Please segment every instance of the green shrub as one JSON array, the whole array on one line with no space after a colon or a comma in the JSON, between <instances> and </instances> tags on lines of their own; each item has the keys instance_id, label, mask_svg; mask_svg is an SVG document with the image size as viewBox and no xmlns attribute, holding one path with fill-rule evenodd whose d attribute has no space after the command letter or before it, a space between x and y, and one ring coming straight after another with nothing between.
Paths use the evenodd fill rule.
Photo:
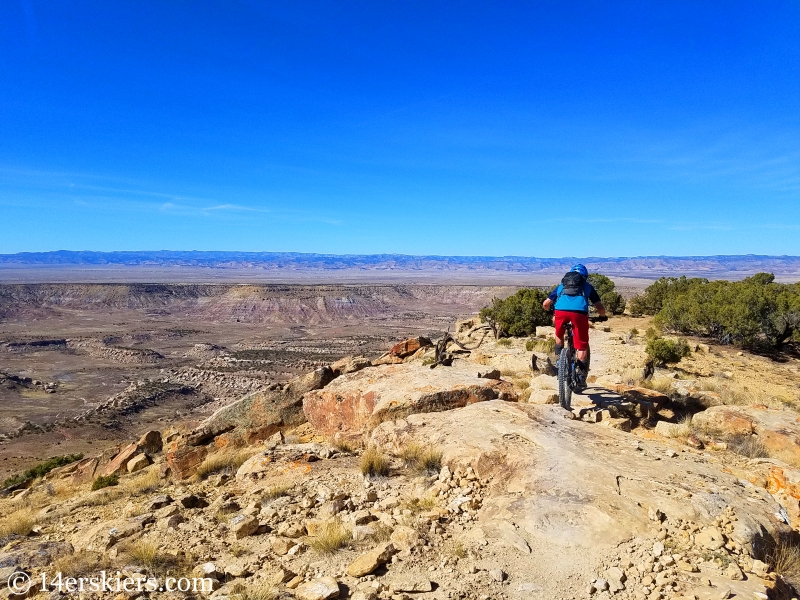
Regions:
<instances>
[{"instance_id":1,"label":"green shrub","mask_svg":"<svg viewBox=\"0 0 800 600\"><path fill-rule=\"evenodd\" d=\"M624 313L626 306L625 300L615 289L615 283L608 277L599 273L591 273L588 277L588 281L596 290L608 314L618 315Z\"/></svg>"},{"instance_id":2,"label":"green shrub","mask_svg":"<svg viewBox=\"0 0 800 600\"><path fill-rule=\"evenodd\" d=\"M543 309L542 305L548 294L543 290L531 288L519 289L514 295L502 300L494 297L491 305L483 308L479 314L482 322L488 323L493 330L496 338L510 336L514 337L535 335L537 326L547 326L552 325L552 316Z\"/></svg>"},{"instance_id":3,"label":"green shrub","mask_svg":"<svg viewBox=\"0 0 800 600\"><path fill-rule=\"evenodd\" d=\"M663 366L677 363L684 357L689 355L690 351L689 347L685 341L681 340L676 341L655 336L649 339L646 348L646 353L654 362L656 366Z\"/></svg>"},{"instance_id":4,"label":"green shrub","mask_svg":"<svg viewBox=\"0 0 800 600\"><path fill-rule=\"evenodd\" d=\"M116 486L119 484L119 477L115 474L107 476L100 476L95 479L92 484L91 489L93 491L107 487Z\"/></svg>"},{"instance_id":5,"label":"green shrub","mask_svg":"<svg viewBox=\"0 0 800 600\"><path fill-rule=\"evenodd\" d=\"M84 454L72 454L60 456L52 457L43 462L38 464L22 473L8 478L2 484L3 488L18 484L28 480L43 477L51 471L59 467L67 465L82 459Z\"/></svg>"},{"instance_id":6,"label":"green shrub","mask_svg":"<svg viewBox=\"0 0 800 600\"><path fill-rule=\"evenodd\" d=\"M774 275L767 273L760 273L740 281L710 281L699 278L661 278L630 302L631 313L655 315L655 323L664 330L708 337L722 344L734 344L751 348L779 349L789 340L800 341L800 284L779 284L774 282Z\"/></svg>"}]
</instances>

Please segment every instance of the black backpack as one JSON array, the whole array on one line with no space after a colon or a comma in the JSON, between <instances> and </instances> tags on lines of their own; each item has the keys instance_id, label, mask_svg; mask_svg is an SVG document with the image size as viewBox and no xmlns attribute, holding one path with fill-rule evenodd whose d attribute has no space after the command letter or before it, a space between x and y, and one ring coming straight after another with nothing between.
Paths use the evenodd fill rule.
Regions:
<instances>
[{"instance_id":1,"label":"black backpack","mask_svg":"<svg viewBox=\"0 0 800 600\"><path fill-rule=\"evenodd\" d=\"M562 279L561 283L563 287L562 294L570 296L578 296L584 294L584 287L586 280L580 273L573 271L569 271Z\"/></svg>"}]
</instances>

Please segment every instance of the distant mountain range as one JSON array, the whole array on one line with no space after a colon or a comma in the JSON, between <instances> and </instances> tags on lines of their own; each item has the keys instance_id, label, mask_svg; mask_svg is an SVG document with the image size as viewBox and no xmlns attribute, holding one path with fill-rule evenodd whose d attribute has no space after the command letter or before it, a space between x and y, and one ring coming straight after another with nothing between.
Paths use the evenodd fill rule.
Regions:
<instances>
[{"instance_id":1,"label":"distant mountain range","mask_svg":"<svg viewBox=\"0 0 800 600\"><path fill-rule=\"evenodd\" d=\"M562 273L579 260L589 268L609 275L650 278L682 274L712 277L743 277L756 272L771 272L784 277L800 277L800 256L736 255L672 257L658 256L606 258L592 257L539 258L533 257L447 256L390 254L358 255L257 252L197 251L139 251L123 252L56 251L50 252L8 254L0 255L0 270L14 269L127 268L180 268L269 272L316 271L335 271L383 273L440 273L487 274Z\"/></svg>"}]
</instances>

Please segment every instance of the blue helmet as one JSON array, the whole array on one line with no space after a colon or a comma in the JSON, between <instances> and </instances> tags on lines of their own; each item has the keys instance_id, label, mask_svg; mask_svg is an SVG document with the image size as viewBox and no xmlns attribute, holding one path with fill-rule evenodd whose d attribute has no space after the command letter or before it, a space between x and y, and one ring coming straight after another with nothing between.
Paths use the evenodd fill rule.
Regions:
<instances>
[{"instance_id":1,"label":"blue helmet","mask_svg":"<svg viewBox=\"0 0 800 600\"><path fill-rule=\"evenodd\" d=\"M577 272L583 276L584 277L588 277L588 271L586 267L584 265L579 263L579 264L574 265L571 270L571 272Z\"/></svg>"}]
</instances>

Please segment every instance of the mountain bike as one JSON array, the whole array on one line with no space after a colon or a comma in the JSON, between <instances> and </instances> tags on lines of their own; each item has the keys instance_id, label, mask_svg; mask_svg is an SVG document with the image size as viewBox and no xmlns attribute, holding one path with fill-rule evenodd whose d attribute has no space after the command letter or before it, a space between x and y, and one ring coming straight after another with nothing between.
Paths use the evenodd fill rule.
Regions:
<instances>
[{"instance_id":1,"label":"mountain bike","mask_svg":"<svg viewBox=\"0 0 800 600\"><path fill-rule=\"evenodd\" d=\"M571 411L571 399L573 391L580 392L584 388L580 384L576 371L577 365L577 356L573 341L573 328L572 323L567 323L565 328L564 337L564 346L558 358L557 365L557 370L559 403L561 407ZM590 322L594 323L607 320L607 318L599 317L589 317ZM587 354L585 362L588 373L590 359L590 350L587 350Z\"/></svg>"}]
</instances>

